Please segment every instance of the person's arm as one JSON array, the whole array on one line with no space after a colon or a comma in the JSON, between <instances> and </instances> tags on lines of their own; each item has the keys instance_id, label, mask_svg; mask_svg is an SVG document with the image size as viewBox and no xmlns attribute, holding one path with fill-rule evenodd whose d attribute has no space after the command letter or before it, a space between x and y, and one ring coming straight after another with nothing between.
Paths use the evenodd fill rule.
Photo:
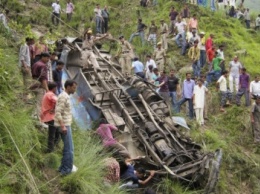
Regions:
<instances>
[{"instance_id":1,"label":"person's arm","mask_svg":"<svg viewBox=\"0 0 260 194\"><path fill-rule=\"evenodd\" d=\"M247 79L248 83L247 92L249 92L250 84L250 76L248 75Z\"/></svg>"},{"instance_id":2,"label":"person's arm","mask_svg":"<svg viewBox=\"0 0 260 194\"><path fill-rule=\"evenodd\" d=\"M63 122L62 117L62 113L65 107L66 99L61 97L59 99L58 97L57 103L55 109L55 117L58 121L59 123L63 133L66 134L67 132L67 130Z\"/></svg>"},{"instance_id":3,"label":"person's arm","mask_svg":"<svg viewBox=\"0 0 260 194\"><path fill-rule=\"evenodd\" d=\"M150 175L147 179L143 180L139 180L139 184L144 185L150 181L153 177L155 173L155 171L150 171Z\"/></svg>"},{"instance_id":4,"label":"person's arm","mask_svg":"<svg viewBox=\"0 0 260 194\"><path fill-rule=\"evenodd\" d=\"M241 89L241 82L242 78L241 80L241 74L239 77L239 89Z\"/></svg>"},{"instance_id":5,"label":"person's arm","mask_svg":"<svg viewBox=\"0 0 260 194\"><path fill-rule=\"evenodd\" d=\"M20 51L20 56L21 66L25 68L28 67L29 64L26 64L25 59L26 51L26 47L25 46L21 46Z\"/></svg>"},{"instance_id":6,"label":"person's arm","mask_svg":"<svg viewBox=\"0 0 260 194\"><path fill-rule=\"evenodd\" d=\"M222 77L220 77L218 81L216 83L216 90L219 91L219 83L222 81Z\"/></svg>"},{"instance_id":7,"label":"person's arm","mask_svg":"<svg viewBox=\"0 0 260 194\"><path fill-rule=\"evenodd\" d=\"M252 94L253 85L252 82L249 84L249 92L251 97L253 97Z\"/></svg>"},{"instance_id":8,"label":"person's arm","mask_svg":"<svg viewBox=\"0 0 260 194\"><path fill-rule=\"evenodd\" d=\"M229 73L231 70L232 65L230 61L229 68Z\"/></svg>"},{"instance_id":9,"label":"person's arm","mask_svg":"<svg viewBox=\"0 0 260 194\"><path fill-rule=\"evenodd\" d=\"M111 131L114 130L118 131L118 129L115 125L111 124L108 124L108 128L109 127Z\"/></svg>"},{"instance_id":10,"label":"person's arm","mask_svg":"<svg viewBox=\"0 0 260 194\"><path fill-rule=\"evenodd\" d=\"M48 90L48 83L47 79L43 79L45 80L42 80L41 85L42 83L42 88L45 89L46 93Z\"/></svg>"},{"instance_id":11,"label":"person's arm","mask_svg":"<svg viewBox=\"0 0 260 194\"><path fill-rule=\"evenodd\" d=\"M107 37L108 35L109 37L109 34L105 34L101 37L95 37L93 41L95 41L93 42L99 41Z\"/></svg>"},{"instance_id":12,"label":"person's arm","mask_svg":"<svg viewBox=\"0 0 260 194\"><path fill-rule=\"evenodd\" d=\"M250 110L251 123L254 123L254 115L253 114L255 110L255 104L253 104L252 107L251 112Z\"/></svg>"},{"instance_id":13,"label":"person's arm","mask_svg":"<svg viewBox=\"0 0 260 194\"><path fill-rule=\"evenodd\" d=\"M157 86L158 87L160 87L164 85L165 83L165 81L164 81Z\"/></svg>"}]
</instances>

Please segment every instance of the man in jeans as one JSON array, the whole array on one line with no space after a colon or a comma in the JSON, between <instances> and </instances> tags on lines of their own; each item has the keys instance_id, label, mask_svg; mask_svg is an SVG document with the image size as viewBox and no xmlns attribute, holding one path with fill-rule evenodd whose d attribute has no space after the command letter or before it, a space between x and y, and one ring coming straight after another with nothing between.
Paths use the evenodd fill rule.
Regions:
<instances>
[{"instance_id":1,"label":"man in jeans","mask_svg":"<svg viewBox=\"0 0 260 194\"><path fill-rule=\"evenodd\" d=\"M176 35L175 39L176 43L180 49L183 45L187 44L186 43L186 26L187 26L186 22L182 21L181 17L178 17L177 22L176 24L175 22L175 26L177 29L178 34ZM179 39L182 39L182 44L181 44Z\"/></svg>"},{"instance_id":2,"label":"man in jeans","mask_svg":"<svg viewBox=\"0 0 260 194\"><path fill-rule=\"evenodd\" d=\"M176 103L175 110L178 114L180 112L180 108L182 104L184 104L187 100L189 104L189 118L192 119L193 117L193 100L192 100L195 83L194 80L191 79L191 73L186 73L186 78L183 83L182 94L182 99Z\"/></svg>"},{"instance_id":3,"label":"man in jeans","mask_svg":"<svg viewBox=\"0 0 260 194\"><path fill-rule=\"evenodd\" d=\"M179 80L176 76L175 78L174 71L175 70L171 69L170 74L169 78L168 76L168 80L169 96L171 97L172 103L173 108L176 105L177 101L177 93L180 94L178 93L180 93L180 89ZM177 92L176 94L176 90Z\"/></svg>"},{"instance_id":4,"label":"man in jeans","mask_svg":"<svg viewBox=\"0 0 260 194\"><path fill-rule=\"evenodd\" d=\"M242 68L242 74L240 74L239 79L239 89L236 95L236 102L239 107L240 105L240 100L243 95L245 95L246 105L246 106L250 106L249 90L250 82L250 77L246 72L246 68Z\"/></svg>"},{"instance_id":5,"label":"man in jeans","mask_svg":"<svg viewBox=\"0 0 260 194\"><path fill-rule=\"evenodd\" d=\"M96 33L102 33L102 28L101 30L103 21L102 13L102 9L101 11L100 6L101 5L97 4L95 9L94 10L95 15L96 29Z\"/></svg>"},{"instance_id":6,"label":"man in jeans","mask_svg":"<svg viewBox=\"0 0 260 194\"><path fill-rule=\"evenodd\" d=\"M136 32L132 34L131 35L129 40L130 44L135 36L140 36L142 44L143 46L145 42L144 34L144 30L148 27L146 25L142 23L142 19L138 19L138 21L137 32Z\"/></svg>"},{"instance_id":7,"label":"man in jeans","mask_svg":"<svg viewBox=\"0 0 260 194\"><path fill-rule=\"evenodd\" d=\"M65 90L58 96L55 113L54 121L54 125L58 127L59 127L61 133L61 137L64 144L63 153L61 164L59 168L59 172L63 175L65 175L77 170L77 169L73 164L73 157L74 147L73 143L71 125L72 121L72 117L70 99L70 94L74 94L76 90L77 84L75 81L71 80L67 80L64 85Z\"/></svg>"},{"instance_id":8,"label":"man in jeans","mask_svg":"<svg viewBox=\"0 0 260 194\"><path fill-rule=\"evenodd\" d=\"M174 29L176 21L177 15L178 17L178 12L174 10L176 9L173 7L171 7L171 10L169 14L170 24L170 30L169 34L174 33Z\"/></svg>"},{"instance_id":9,"label":"man in jeans","mask_svg":"<svg viewBox=\"0 0 260 194\"><path fill-rule=\"evenodd\" d=\"M52 21L53 25L59 25L60 17L61 8L59 2L59 0L55 0L57 1L53 3L52 6L53 10L52 17Z\"/></svg>"},{"instance_id":10,"label":"man in jeans","mask_svg":"<svg viewBox=\"0 0 260 194\"><path fill-rule=\"evenodd\" d=\"M48 89L50 90L46 93L45 94L42 101L41 110L41 116L40 114L41 122L42 122L48 125L48 137L47 152L51 152L54 150L54 146L58 144L60 135L59 130L58 128L54 126L55 107L57 99L57 96L55 95L57 88L57 84L53 82L49 82L48 85Z\"/></svg>"}]
</instances>

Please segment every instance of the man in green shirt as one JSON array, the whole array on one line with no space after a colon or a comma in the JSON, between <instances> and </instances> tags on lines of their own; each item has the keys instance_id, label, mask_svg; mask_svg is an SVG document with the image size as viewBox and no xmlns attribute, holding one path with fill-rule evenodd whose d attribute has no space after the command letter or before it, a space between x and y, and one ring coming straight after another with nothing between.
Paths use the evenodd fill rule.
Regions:
<instances>
[{"instance_id":1,"label":"man in green shirt","mask_svg":"<svg viewBox=\"0 0 260 194\"><path fill-rule=\"evenodd\" d=\"M212 82L212 78L215 78L213 79L218 80L221 75L221 65L224 61L218 53L217 51L215 54L216 57L212 60L214 61L212 61L213 67L209 72L207 75L207 82L210 83Z\"/></svg>"}]
</instances>

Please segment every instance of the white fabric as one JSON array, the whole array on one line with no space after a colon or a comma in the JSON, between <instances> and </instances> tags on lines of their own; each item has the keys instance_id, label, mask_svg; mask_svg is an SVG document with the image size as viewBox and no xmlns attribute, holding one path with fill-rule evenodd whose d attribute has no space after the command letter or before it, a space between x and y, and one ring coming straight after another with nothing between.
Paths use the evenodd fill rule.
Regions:
<instances>
[{"instance_id":1,"label":"white fabric","mask_svg":"<svg viewBox=\"0 0 260 194\"><path fill-rule=\"evenodd\" d=\"M175 23L175 25L177 28L178 33L180 34L185 32L185 26L187 25L186 22L182 21L180 23L178 22Z\"/></svg>"},{"instance_id":2,"label":"white fabric","mask_svg":"<svg viewBox=\"0 0 260 194\"><path fill-rule=\"evenodd\" d=\"M238 92L239 86L239 77L233 76L230 74L229 77L229 87L231 92L233 93L234 91L234 85L235 83L235 88L236 92Z\"/></svg>"},{"instance_id":3,"label":"white fabric","mask_svg":"<svg viewBox=\"0 0 260 194\"><path fill-rule=\"evenodd\" d=\"M30 54L29 47L26 43L20 47L19 58L19 66L22 66L22 62L21 61L23 60L29 68L31 64Z\"/></svg>"},{"instance_id":4,"label":"white fabric","mask_svg":"<svg viewBox=\"0 0 260 194\"><path fill-rule=\"evenodd\" d=\"M102 10L97 8L94 9L95 15L97 17L102 17Z\"/></svg>"},{"instance_id":5,"label":"white fabric","mask_svg":"<svg viewBox=\"0 0 260 194\"><path fill-rule=\"evenodd\" d=\"M150 60L146 62L146 70L150 69L148 68L151 64L153 67L153 68L157 68L157 66L154 60L152 59L150 59Z\"/></svg>"},{"instance_id":6,"label":"white fabric","mask_svg":"<svg viewBox=\"0 0 260 194\"><path fill-rule=\"evenodd\" d=\"M234 8L236 8L236 4L235 0L229 0L229 4L230 6L234 6Z\"/></svg>"},{"instance_id":7,"label":"white fabric","mask_svg":"<svg viewBox=\"0 0 260 194\"><path fill-rule=\"evenodd\" d=\"M145 78L146 78L149 83L150 81L150 83L154 81L153 79L153 75L154 73L149 71L148 69L146 72Z\"/></svg>"},{"instance_id":8,"label":"white fabric","mask_svg":"<svg viewBox=\"0 0 260 194\"><path fill-rule=\"evenodd\" d=\"M240 71L240 70L242 67L241 63L239 61L235 62L236 61L232 61L229 63L230 71L230 75L232 75L234 77L238 77L239 79Z\"/></svg>"},{"instance_id":9,"label":"white fabric","mask_svg":"<svg viewBox=\"0 0 260 194\"><path fill-rule=\"evenodd\" d=\"M224 60L225 59L224 55L224 51L222 51L219 49L216 51L219 53L219 57Z\"/></svg>"},{"instance_id":10,"label":"white fabric","mask_svg":"<svg viewBox=\"0 0 260 194\"><path fill-rule=\"evenodd\" d=\"M58 13L59 14L61 9L60 5L55 2L55 3L52 4L53 11L54 13Z\"/></svg>"},{"instance_id":11,"label":"white fabric","mask_svg":"<svg viewBox=\"0 0 260 194\"><path fill-rule=\"evenodd\" d=\"M260 17L257 17L256 20L256 26L260 26Z\"/></svg>"},{"instance_id":12,"label":"white fabric","mask_svg":"<svg viewBox=\"0 0 260 194\"><path fill-rule=\"evenodd\" d=\"M196 121L201 125L205 124L204 123L204 118L203 111L204 113L204 108L195 108Z\"/></svg>"},{"instance_id":13,"label":"white fabric","mask_svg":"<svg viewBox=\"0 0 260 194\"><path fill-rule=\"evenodd\" d=\"M200 36L198 40L199 40L198 46L200 50L202 50L206 51L205 43L203 44L202 45L201 38ZM205 38L204 37L204 39L205 39Z\"/></svg>"},{"instance_id":14,"label":"white fabric","mask_svg":"<svg viewBox=\"0 0 260 194\"><path fill-rule=\"evenodd\" d=\"M222 75L218 80L217 83L219 83L219 90L222 92L226 92L227 90L227 82L226 78Z\"/></svg>"},{"instance_id":15,"label":"white fabric","mask_svg":"<svg viewBox=\"0 0 260 194\"><path fill-rule=\"evenodd\" d=\"M260 82L258 81L259 82L252 81L250 84L250 93L254 94L252 95L256 95L260 96Z\"/></svg>"},{"instance_id":16,"label":"white fabric","mask_svg":"<svg viewBox=\"0 0 260 194\"><path fill-rule=\"evenodd\" d=\"M208 89L203 85L200 87L199 85L195 85L193 93L195 97L194 109L199 108L204 108L205 102L205 96L207 90L208 92Z\"/></svg>"}]
</instances>

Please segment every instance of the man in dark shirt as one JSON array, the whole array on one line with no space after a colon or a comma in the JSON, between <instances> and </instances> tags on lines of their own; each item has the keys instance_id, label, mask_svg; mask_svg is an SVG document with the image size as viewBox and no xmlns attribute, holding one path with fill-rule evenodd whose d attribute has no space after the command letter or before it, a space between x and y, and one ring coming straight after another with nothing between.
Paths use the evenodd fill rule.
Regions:
<instances>
[{"instance_id":1,"label":"man in dark shirt","mask_svg":"<svg viewBox=\"0 0 260 194\"><path fill-rule=\"evenodd\" d=\"M160 77L155 80L155 81L159 81L159 85L156 87L160 88L159 91L159 95L166 101L167 105L169 101L169 93L168 82L168 78L165 71L161 71L161 73Z\"/></svg>"},{"instance_id":2,"label":"man in dark shirt","mask_svg":"<svg viewBox=\"0 0 260 194\"><path fill-rule=\"evenodd\" d=\"M177 95L176 91L177 91L179 95L180 90L179 85L179 79L176 77L175 77L173 68L170 72L170 77L169 75L168 80L169 96L171 97L172 101L172 106L176 105L177 101Z\"/></svg>"},{"instance_id":3,"label":"man in dark shirt","mask_svg":"<svg viewBox=\"0 0 260 194\"><path fill-rule=\"evenodd\" d=\"M35 95L37 104L36 109L37 113L36 113L38 117L40 116L41 108L41 103L45 92L48 92L48 67L47 67L50 57L49 53L41 53L40 60L35 63L32 67L32 76L35 81L35 83L32 89L34 89L33 91Z\"/></svg>"},{"instance_id":4,"label":"man in dark shirt","mask_svg":"<svg viewBox=\"0 0 260 194\"><path fill-rule=\"evenodd\" d=\"M57 85L57 95L59 95L62 91L63 90L62 87L62 70L64 66L64 62L62 61L58 61L56 65L56 69L54 70L53 71L53 80Z\"/></svg>"},{"instance_id":5,"label":"man in dark shirt","mask_svg":"<svg viewBox=\"0 0 260 194\"><path fill-rule=\"evenodd\" d=\"M170 33L168 34L174 33L174 27L176 22L176 18L178 14L178 12L176 12L174 7L171 7L171 12L170 10L169 17L171 22L170 29Z\"/></svg>"},{"instance_id":6,"label":"man in dark shirt","mask_svg":"<svg viewBox=\"0 0 260 194\"><path fill-rule=\"evenodd\" d=\"M122 180L127 183L120 186L119 189L131 189L138 188L140 184L141 185L144 185L150 181L150 179L152 179L155 173L155 171L150 171L150 176L144 180L140 180L144 178L146 173L145 169L141 168L139 168L135 170L133 165L131 163L132 161L141 159L143 157L138 156L137 158L131 159L130 158L125 160L125 163L127 167L126 171L124 172L123 173L120 178Z\"/></svg>"},{"instance_id":7,"label":"man in dark shirt","mask_svg":"<svg viewBox=\"0 0 260 194\"><path fill-rule=\"evenodd\" d=\"M249 93L250 83L250 77L246 72L246 68L242 68L242 72L239 77L239 89L236 95L236 102L239 107L241 103L240 100L243 95L245 95L245 98L246 106L250 106L250 97Z\"/></svg>"},{"instance_id":8,"label":"man in dark shirt","mask_svg":"<svg viewBox=\"0 0 260 194\"><path fill-rule=\"evenodd\" d=\"M146 25L142 23L142 19L138 19L138 21L137 32L133 33L130 37L129 42L131 43L134 37L136 36L140 36L142 44L143 46L144 44L145 39L144 36L144 31L147 27Z\"/></svg>"}]
</instances>

